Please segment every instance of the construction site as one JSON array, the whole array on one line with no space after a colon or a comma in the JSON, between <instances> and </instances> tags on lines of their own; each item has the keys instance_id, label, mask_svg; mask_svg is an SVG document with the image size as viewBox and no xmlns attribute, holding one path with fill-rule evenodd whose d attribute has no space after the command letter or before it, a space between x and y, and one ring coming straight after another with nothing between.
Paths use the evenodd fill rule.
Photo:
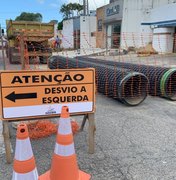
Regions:
<instances>
[{"instance_id":1,"label":"construction site","mask_svg":"<svg viewBox=\"0 0 176 180\"><path fill-rule=\"evenodd\" d=\"M1 118L0 127L0 180L60 180L171 180L176 179L176 130L176 38L174 17L175 17L175 3L170 1L136 1L132 3L125 0L112 0L107 4L96 9L96 15L89 10L89 1L85 0L83 14L79 16L64 19L62 31L55 31L55 26L53 22L46 23L27 21L6 20L6 33L1 30L0 49ZM56 37L61 39L57 47L53 43ZM171 13L166 17L165 13L169 8ZM127 15L132 12L132 17Z\"/></svg>"}]
</instances>

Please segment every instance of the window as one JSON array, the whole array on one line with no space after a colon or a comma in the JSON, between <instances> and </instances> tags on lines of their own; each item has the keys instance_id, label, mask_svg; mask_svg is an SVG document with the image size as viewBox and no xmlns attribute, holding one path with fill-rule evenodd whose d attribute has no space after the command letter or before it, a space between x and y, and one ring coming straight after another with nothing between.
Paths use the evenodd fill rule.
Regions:
<instances>
[{"instance_id":1,"label":"window","mask_svg":"<svg viewBox=\"0 0 176 180\"><path fill-rule=\"evenodd\" d=\"M112 47L117 48L120 46L120 40L121 26L120 24L114 24L112 27Z\"/></svg>"},{"instance_id":2,"label":"window","mask_svg":"<svg viewBox=\"0 0 176 180\"><path fill-rule=\"evenodd\" d=\"M98 30L98 31L102 31L102 19L99 19L97 23L99 24L97 24Z\"/></svg>"}]
</instances>

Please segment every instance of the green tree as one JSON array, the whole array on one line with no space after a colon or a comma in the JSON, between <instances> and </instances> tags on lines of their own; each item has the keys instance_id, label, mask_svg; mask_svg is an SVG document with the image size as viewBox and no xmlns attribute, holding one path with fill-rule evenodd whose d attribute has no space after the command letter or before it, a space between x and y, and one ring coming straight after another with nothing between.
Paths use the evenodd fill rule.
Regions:
<instances>
[{"instance_id":1,"label":"green tree","mask_svg":"<svg viewBox=\"0 0 176 180\"><path fill-rule=\"evenodd\" d=\"M35 21L42 22L42 15L39 13L33 13L23 12L18 16L17 16L15 20L18 21Z\"/></svg>"},{"instance_id":2,"label":"green tree","mask_svg":"<svg viewBox=\"0 0 176 180\"><path fill-rule=\"evenodd\" d=\"M69 8L70 13L72 16L73 18L74 14L74 8L75 8L73 3L69 3L68 5L67 3L68 10Z\"/></svg>"},{"instance_id":3,"label":"green tree","mask_svg":"<svg viewBox=\"0 0 176 180\"><path fill-rule=\"evenodd\" d=\"M68 19L70 16L70 7L68 5L64 4L63 4L60 9L60 11L63 15L64 19Z\"/></svg>"},{"instance_id":4,"label":"green tree","mask_svg":"<svg viewBox=\"0 0 176 180\"><path fill-rule=\"evenodd\" d=\"M83 9L83 5L78 4L80 3L74 3L76 4L77 16L79 14L80 16L80 13Z\"/></svg>"},{"instance_id":5,"label":"green tree","mask_svg":"<svg viewBox=\"0 0 176 180\"><path fill-rule=\"evenodd\" d=\"M67 19L71 17L70 15L72 15L73 18L74 14L75 10L77 13L77 15L79 15L81 10L83 10L83 5L81 5L78 3L71 3L67 4L63 4L60 9L60 11L63 15L64 19Z\"/></svg>"},{"instance_id":6,"label":"green tree","mask_svg":"<svg viewBox=\"0 0 176 180\"><path fill-rule=\"evenodd\" d=\"M58 25L57 29L60 30L64 29L63 28L63 20L59 22Z\"/></svg>"}]
</instances>

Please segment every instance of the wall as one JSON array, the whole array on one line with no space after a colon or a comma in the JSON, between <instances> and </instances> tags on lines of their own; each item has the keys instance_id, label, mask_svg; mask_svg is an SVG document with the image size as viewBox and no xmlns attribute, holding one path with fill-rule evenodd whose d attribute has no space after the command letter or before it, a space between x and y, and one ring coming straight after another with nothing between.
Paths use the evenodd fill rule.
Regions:
<instances>
[{"instance_id":1,"label":"wall","mask_svg":"<svg viewBox=\"0 0 176 180\"><path fill-rule=\"evenodd\" d=\"M176 4L174 3L170 4L169 4L162 6L156 8L151 11L151 15L150 22L168 21L172 20L176 20Z\"/></svg>"},{"instance_id":2,"label":"wall","mask_svg":"<svg viewBox=\"0 0 176 180\"><path fill-rule=\"evenodd\" d=\"M152 27L153 29L153 45L154 49L158 51L160 53L170 53L173 51L174 41L174 27L168 28L167 26L166 28L166 23L172 23L168 21L171 21L176 22L176 4L172 2L174 1L172 0L155 0L154 2L153 0L153 5L154 9L151 10L150 17L144 22L155 23L147 27ZM158 28L158 23L162 24L163 22L163 28Z\"/></svg>"},{"instance_id":3,"label":"wall","mask_svg":"<svg viewBox=\"0 0 176 180\"><path fill-rule=\"evenodd\" d=\"M164 5L169 4L176 2L175 0L153 0L153 8L156 8Z\"/></svg>"},{"instance_id":4,"label":"wall","mask_svg":"<svg viewBox=\"0 0 176 180\"><path fill-rule=\"evenodd\" d=\"M63 35L62 40L62 44L63 48L67 49L69 48L73 49L71 48L74 48L74 44L73 33L73 19L71 19L63 21L63 32L62 30Z\"/></svg>"},{"instance_id":5,"label":"wall","mask_svg":"<svg viewBox=\"0 0 176 180\"><path fill-rule=\"evenodd\" d=\"M106 31L104 25L104 13L105 9L104 11L104 6L102 7L97 9L97 13L96 11L97 17L97 25L96 40L96 47L99 48L103 48L107 47L105 45L105 33Z\"/></svg>"},{"instance_id":6,"label":"wall","mask_svg":"<svg viewBox=\"0 0 176 180\"><path fill-rule=\"evenodd\" d=\"M105 31L104 29L105 35L105 47L109 49L111 48L113 43L112 44L113 40L113 34L112 30L113 30L112 26L118 22L118 24L121 24L123 13L123 4L124 0L114 0L116 1L111 1L109 2L113 2L109 4L104 7L104 27Z\"/></svg>"},{"instance_id":7,"label":"wall","mask_svg":"<svg viewBox=\"0 0 176 180\"><path fill-rule=\"evenodd\" d=\"M171 53L173 50L174 34L174 28L156 28L155 30L154 28L153 37L153 48L160 53Z\"/></svg>"},{"instance_id":8,"label":"wall","mask_svg":"<svg viewBox=\"0 0 176 180\"><path fill-rule=\"evenodd\" d=\"M151 16L149 16L151 8L152 8L152 0L143 1L139 0L132 0L134 1L128 0L124 0L123 11L122 25L121 32L121 47L127 49L129 46L138 47L144 46L150 42L151 42L151 35L152 31L149 26L141 26L141 24L143 21L143 19L147 20Z\"/></svg>"},{"instance_id":9,"label":"wall","mask_svg":"<svg viewBox=\"0 0 176 180\"><path fill-rule=\"evenodd\" d=\"M62 40L62 44L63 48L67 48L65 49L72 48L70 49L74 48L74 36L73 38L74 30L80 29L80 48L87 49L95 48L96 46L96 17L94 16L82 16L77 18L66 20L63 23L63 32L62 30L63 35ZM95 35L93 36L90 35Z\"/></svg>"},{"instance_id":10,"label":"wall","mask_svg":"<svg viewBox=\"0 0 176 180\"><path fill-rule=\"evenodd\" d=\"M104 9L105 11L105 21L104 21L106 24L111 23L115 21L118 21L122 19L123 13L123 1L125 0L117 0L113 2L113 3L106 5Z\"/></svg>"},{"instance_id":11,"label":"wall","mask_svg":"<svg viewBox=\"0 0 176 180\"><path fill-rule=\"evenodd\" d=\"M73 29L76 30L80 30L80 17L76 17L78 18L74 18L73 21Z\"/></svg>"},{"instance_id":12,"label":"wall","mask_svg":"<svg viewBox=\"0 0 176 180\"><path fill-rule=\"evenodd\" d=\"M77 17L73 19L73 24L74 34L73 32L74 40L74 49L80 49L80 17Z\"/></svg>"},{"instance_id":13,"label":"wall","mask_svg":"<svg viewBox=\"0 0 176 180\"><path fill-rule=\"evenodd\" d=\"M81 34L80 41L80 47L83 49L89 49L96 48L96 35L95 37L96 31L96 17L94 16L81 16L80 19L80 30ZM94 36L91 36L92 33L94 33Z\"/></svg>"}]
</instances>

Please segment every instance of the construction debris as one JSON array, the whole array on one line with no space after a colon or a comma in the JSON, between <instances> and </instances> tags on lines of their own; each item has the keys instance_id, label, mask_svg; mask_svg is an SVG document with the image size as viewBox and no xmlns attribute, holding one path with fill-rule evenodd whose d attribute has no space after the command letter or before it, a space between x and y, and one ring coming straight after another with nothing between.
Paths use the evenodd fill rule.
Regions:
<instances>
[{"instance_id":1,"label":"construction debris","mask_svg":"<svg viewBox=\"0 0 176 180\"><path fill-rule=\"evenodd\" d=\"M147 44L145 47L141 47L137 49L137 52L138 56L149 56L153 54L158 54L158 52L153 48L151 43Z\"/></svg>"}]
</instances>

